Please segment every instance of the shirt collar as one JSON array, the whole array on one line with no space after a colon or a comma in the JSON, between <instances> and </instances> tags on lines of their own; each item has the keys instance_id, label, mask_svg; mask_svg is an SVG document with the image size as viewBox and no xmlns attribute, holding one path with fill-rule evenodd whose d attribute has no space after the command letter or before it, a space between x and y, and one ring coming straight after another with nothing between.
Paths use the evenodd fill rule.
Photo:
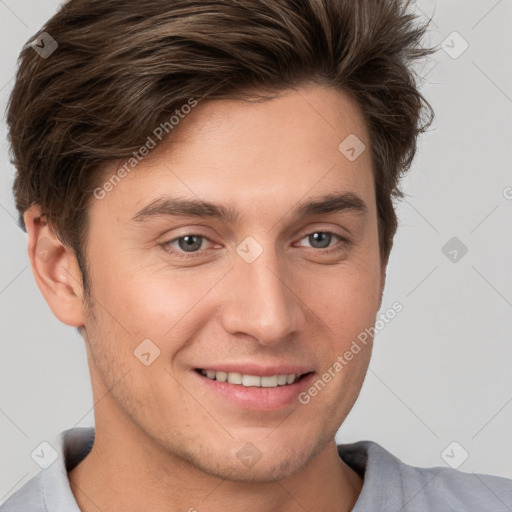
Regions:
<instances>
[{"instance_id":1,"label":"shirt collar","mask_svg":"<svg viewBox=\"0 0 512 512\"><path fill-rule=\"evenodd\" d=\"M73 495L69 482L67 472L72 470L77 464L87 456L91 449L94 441L95 431L93 427L78 427L64 431L56 438L53 446L58 453L58 457L54 463L49 467L42 471L42 488L46 509L52 511L81 512Z\"/></svg>"}]
</instances>

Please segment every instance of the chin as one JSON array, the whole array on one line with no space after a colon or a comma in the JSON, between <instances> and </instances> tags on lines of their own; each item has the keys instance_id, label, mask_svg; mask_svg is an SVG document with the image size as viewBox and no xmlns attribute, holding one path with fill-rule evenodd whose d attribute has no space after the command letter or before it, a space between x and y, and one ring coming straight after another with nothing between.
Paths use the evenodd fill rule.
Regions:
<instances>
[{"instance_id":1,"label":"chin","mask_svg":"<svg viewBox=\"0 0 512 512\"><path fill-rule=\"evenodd\" d=\"M246 442L230 439L226 445L212 441L213 448L202 445L188 453L181 453L181 457L201 471L217 478L238 482L253 483L268 483L287 478L301 471L325 446L326 440L318 437L309 437L308 442L303 439L296 439L292 437L285 439L276 436L275 440L270 438ZM315 442L311 443L312 438Z\"/></svg>"},{"instance_id":2,"label":"chin","mask_svg":"<svg viewBox=\"0 0 512 512\"><path fill-rule=\"evenodd\" d=\"M237 458L235 463L232 457L227 458L223 458L214 465L202 462L200 468L206 473L219 478L242 483L269 483L284 479L298 473L304 466L308 462L302 453L289 454L286 456L275 452L266 456L265 454L256 462L253 465L241 463Z\"/></svg>"}]
</instances>

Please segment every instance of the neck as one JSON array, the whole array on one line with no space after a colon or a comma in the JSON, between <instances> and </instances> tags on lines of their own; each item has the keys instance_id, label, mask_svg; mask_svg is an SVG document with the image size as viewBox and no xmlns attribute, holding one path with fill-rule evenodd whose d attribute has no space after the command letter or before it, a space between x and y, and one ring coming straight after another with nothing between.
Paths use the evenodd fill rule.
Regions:
<instances>
[{"instance_id":1,"label":"neck","mask_svg":"<svg viewBox=\"0 0 512 512\"><path fill-rule=\"evenodd\" d=\"M363 479L341 460L338 454L334 440L328 443L301 471L285 479L269 482L243 482L224 480L205 473L188 462L165 452L149 438L133 426L116 430L115 435L104 426L117 423L106 422L103 426L97 418L94 446L88 456L68 474L71 488L81 512L91 512L101 510L116 512L145 509L153 512L188 511L225 511L227 507L238 510L292 512L300 509L326 512L352 510L363 485Z\"/></svg>"}]
</instances>

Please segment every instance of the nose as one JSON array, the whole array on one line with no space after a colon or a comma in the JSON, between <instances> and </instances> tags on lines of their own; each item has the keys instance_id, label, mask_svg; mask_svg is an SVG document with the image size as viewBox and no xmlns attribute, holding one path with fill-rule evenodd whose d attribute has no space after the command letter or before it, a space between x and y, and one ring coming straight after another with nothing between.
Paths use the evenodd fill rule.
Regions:
<instances>
[{"instance_id":1,"label":"nose","mask_svg":"<svg viewBox=\"0 0 512 512\"><path fill-rule=\"evenodd\" d=\"M290 270L286 271L286 263L279 258L275 251L266 250L254 261L250 264L241 258L236 258L234 268L229 274L229 281L225 283L222 318L224 329L231 334L237 335L244 334L253 338L263 345L275 345L286 340L293 333L300 332L305 323L305 307L298 294L298 290L294 290L294 281Z\"/></svg>"}]
</instances>

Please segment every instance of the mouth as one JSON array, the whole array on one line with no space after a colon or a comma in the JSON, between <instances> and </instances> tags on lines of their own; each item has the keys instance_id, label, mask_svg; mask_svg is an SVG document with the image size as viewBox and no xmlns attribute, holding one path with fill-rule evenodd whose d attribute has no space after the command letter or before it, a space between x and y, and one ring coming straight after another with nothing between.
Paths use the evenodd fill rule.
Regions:
<instances>
[{"instance_id":1,"label":"mouth","mask_svg":"<svg viewBox=\"0 0 512 512\"><path fill-rule=\"evenodd\" d=\"M195 371L208 379L222 383L227 383L245 387L268 388L274 388L292 385L313 372L267 375L256 375L244 374L236 372L229 372L196 368Z\"/></svg>"},{"instance_id":2,"label":"mouth","mask_svg":"<svg viewBox=\"0 0 512 512\"><path fill-rule=\"evenodd\" d=\"M218 404L222 407L228 406L237 410L248 410L264 412L276 412L288 410L299 405L298 395L308 387L315 378L315 371L302 367L287 365L282 365L278 367L263 367L251 364L237 365L226 364L219 368L193 368L191 372L203 393L208 394L211 405Z\"/></svg>"}]
</instances>

